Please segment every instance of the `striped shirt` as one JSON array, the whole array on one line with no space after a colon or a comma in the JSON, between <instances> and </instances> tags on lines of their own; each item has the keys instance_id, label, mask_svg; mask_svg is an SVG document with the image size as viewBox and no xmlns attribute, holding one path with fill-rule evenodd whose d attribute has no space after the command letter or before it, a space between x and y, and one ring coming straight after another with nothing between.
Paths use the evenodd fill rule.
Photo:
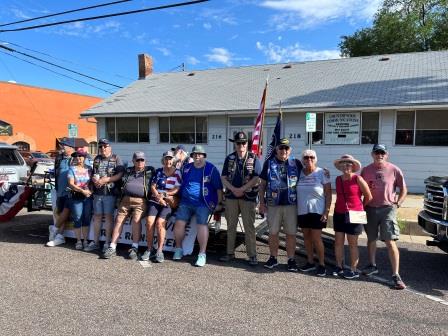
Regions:
<instances>
[{"instance_id":1,"label":"striped shirt","mask_svg":"<svg viewBox=\"0 0 448 336\"><path fill-rule=\"evenodd\" d=\"M151 182L151 184L154 184L156 188L159 193L165 193L175 188L179 188L181 184L181 173L177 168L171 176L168 176L164 173L163 168L158 168L155 173ZM153 202L158 203L156 198L152 195L151 200Z\"/></svg>"}]
</instances>

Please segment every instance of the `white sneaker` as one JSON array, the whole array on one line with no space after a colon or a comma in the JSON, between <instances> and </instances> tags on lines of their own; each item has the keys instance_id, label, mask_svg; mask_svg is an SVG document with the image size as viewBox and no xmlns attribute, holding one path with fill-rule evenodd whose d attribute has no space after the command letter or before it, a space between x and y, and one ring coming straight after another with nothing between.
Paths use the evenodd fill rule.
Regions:
<instances>
[{"instance_id":1,"label":"white sneaker","mask_svg":"<svg viewBox=\"0 0 448 336\"><path fill-rule=\"evenodd\" d=\"M83 243L81 241L77 241L75 245L75 249L78 250L82 250L83 248Z\"/></svg>"},{"instance_id":2,"label":"white sneaker","mask_svg":"<svg viewBox=\"0 0 448 336\"><path fill-rule=\"evenodd\" d=\"M55 225L50 225L49 228L49 241L53 241L54 240L58 230L57 229Z\"/></svg>"},{"instance_id":3,"label":"white sneaker","mask_svg":"<svg viewBox=\"0 0 448 336\"><path fill-rule=\"evenodd\" d=\"M99 248L99 246L93 241L91 241L88 245L84 247L84 251L89 252L96 250L100 249Z\"/></svg>"},{"instance_id":4,"label":"white sneaker","mask_svg":"<svg viewBox=\"0 0 448 336\"><path fill-rule=\"evenodd\" d=\"M46 246L50 247L54 247L63 244L65 244L65 239L61 234L57 234L54 240L47 242Z\"/></svg>"}]
</instances>

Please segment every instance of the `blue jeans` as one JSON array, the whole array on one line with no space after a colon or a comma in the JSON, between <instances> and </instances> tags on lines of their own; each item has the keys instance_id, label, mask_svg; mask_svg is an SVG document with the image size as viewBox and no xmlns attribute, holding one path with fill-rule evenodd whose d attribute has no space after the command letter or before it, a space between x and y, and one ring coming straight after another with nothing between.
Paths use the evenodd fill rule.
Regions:
<instances>
[{"instance_id":1,"label":"blue jeans","mask_svg":"<svg viewBox=\"0 0 448 336\"><path fill-rule=\"evenodd\" d=\"M79 228L82 226L89 226L91 221L92 213L92 198L90 197L83 200L77 200L71 199L71 214L74 225L75 228Z\"/></svg>"},{"instance_id":2,"label":"blue jeans","mask_svg":"<svg viewBox=\"0 0 448 336\"><path fill-rule=\"evenodd\" d=\"M176 220L180 220L184 221L188 223L193 215L196 215L196 223L199 225L207 225L208 223L208 218L211 213L208 207L204 206L202 207L198 207L181 203L179 207L176 212Z\"/></svg>"}]
</instances>

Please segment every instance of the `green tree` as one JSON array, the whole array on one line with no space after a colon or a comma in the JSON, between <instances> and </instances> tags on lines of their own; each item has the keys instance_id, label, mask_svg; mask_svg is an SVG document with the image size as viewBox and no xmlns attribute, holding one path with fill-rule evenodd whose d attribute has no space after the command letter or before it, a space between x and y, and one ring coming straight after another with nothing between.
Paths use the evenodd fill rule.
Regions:
<instances>
[{"instance_id":1,"label":"green tree","mask_svg":"<svg viewBox=\"0 0 448 336\"><path fill-rule=\"evenodd\" d=\"M343 36L339 46L342 56L350 56L348 57L382 54L448 49L448 0L384 0L383 4L376 14L373 22L372 27L360 29L350 36Z\"/></svg>"}]
</instances>

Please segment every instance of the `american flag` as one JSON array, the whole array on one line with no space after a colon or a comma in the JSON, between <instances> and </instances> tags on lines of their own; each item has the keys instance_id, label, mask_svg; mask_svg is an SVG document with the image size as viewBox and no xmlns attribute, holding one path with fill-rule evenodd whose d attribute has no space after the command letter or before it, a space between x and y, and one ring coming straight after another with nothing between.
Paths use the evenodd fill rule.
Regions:
<instances>
[{"instance_id":1,"label":"american flag","mask_svg":"<svg viewBox=\"0 0 448 336\"><path fill-rule=\"evenodd\" d=\"M251 151L259 157L263 156L262 155L262 131L265 111L265 107L267 90L268 80L266 80L266 82L261 101L259 109L259 112L255 123L254 130L252 137L252 144Z\"/></svg>"}]
</instances>

